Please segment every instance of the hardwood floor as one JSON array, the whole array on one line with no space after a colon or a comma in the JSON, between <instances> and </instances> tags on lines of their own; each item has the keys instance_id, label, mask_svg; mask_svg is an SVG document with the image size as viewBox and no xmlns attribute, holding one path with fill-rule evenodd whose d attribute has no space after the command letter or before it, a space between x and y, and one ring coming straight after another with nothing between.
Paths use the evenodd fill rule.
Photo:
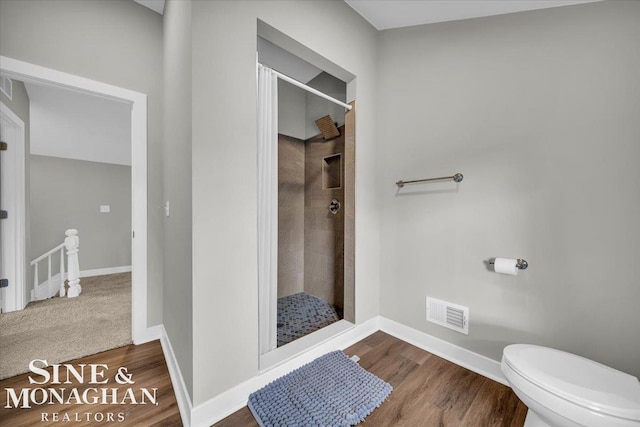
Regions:
<instances>
[{"instance_id":1,"label":"hardwood floor","mask_svg":"<svg viewBox=\"0 0 640 427\"><path fill-rule=\"evenodd\" d=\"M71 384L29 384L29 375L39 382L43 377L39 374L29 373L0 381L3 391L2 404L0 408L0 424L14 427L61 425L85 426L93 425L154 426L181 426L181 420L167 367L159 340L138 346L131 345L68 362L78 369L82 363L87 365L83 384L71 375ZM363 422L360 426L457 427L481 427L490 426L519 427L523 425L527 409L507 387L467 370L382 332L377 332L345 350L345 354L360 356L360 365L391 384L395 388L388 399ZM94 404L54 404L33 405L29 408L5 408L8 399L7 389L14 389L18 397L23 388L52 388L56 390L77 388L80 396L90 387L118 389L116 401L122 401L126 389L132 388L137 402L142 401L140 388L157 389L155 406L147 397L147 404L113 404L111 391L107 401ZM215 427L258 427L248 408L244 408L215 424ZM109 380L107 384L90 384L89 364L107 364L108 369L104 378ZM121 385L114 380L119 367L125 367L135 383ZM60 368L60 381L66 381L66 371ZM89 390L89 398L100 395ZM35 393L36 401L42 398L42 393ZM115 422L107 422L110 413ZM117 423L120 416L125 421Z\"/></svg>"},{"instance_id":2,"label":"hardwood floor","mask_svg":"<svg viewBox=\"0 0 640 427\"><path fill-rule=\"evenodd\" d=\"M53 377L46 383L41 385L29 383L29 376L39 382L44 382L44 377L38 373L28 373L0 381L3 394L0 409L0 425L16 427L23 426L71 425L76 426L101 425L146 426L182 426L181 419L161 345L158 340L140 345L130 345L67 362L79 371L81 364L87 364L82 382L70 374L71 384L52 384ZM80 404L71 396L71 404L59 404L54 396L54 404L30 405L31 408L14 407L13 399L9 397L8 389L14 389L21 406L23 402L19 397L22 390L28 388L33 390L38 388L53 389L59 393L65 388L65 403L73 388L77 388L79 399L84 400L83 394L86 389L89 402L98 399L98 403ZM104 380L97 376L96 381L108 380L107 384L91 384L90 364L106 364L108 369L97 367L105 370ZM127 369L127 376L119 378L121 385L115 380L120 366ZM152 397L142 395L141 388L145 388L153 396L152 388L156 388L154 405ZM67 378L67 371L60 367L60 381L65 382ZM39 402L44 396L43 392L36 392L34 398ZM103 387L109 390L105 400L101 395ZM125 394L130 387L133 395ZM49 391L47 395L50 400L53 394ZM133 398L138 404L131 404ZM4 408L10 401L10 408ZM123 401L127 404L112 403ZM52 373L52 368L48 367L48 372Z\"/></svg>"},{"instance_id":3,"label":"hardwood floor","mask_svg":"<svg viewBox=\"0 0 640 427\"><path fill-rule=\"evenodd\" d=\"M523 426L527 408L509 388L379 331L345 350L346 355L359 355L360 365L391 384L394 390L386 401L360 424L361 426L453 427L483 427L488 426L519 427ZM258 427L248 408L244 408L215 424L214 427Z\"/></svg>"}]
</instances>

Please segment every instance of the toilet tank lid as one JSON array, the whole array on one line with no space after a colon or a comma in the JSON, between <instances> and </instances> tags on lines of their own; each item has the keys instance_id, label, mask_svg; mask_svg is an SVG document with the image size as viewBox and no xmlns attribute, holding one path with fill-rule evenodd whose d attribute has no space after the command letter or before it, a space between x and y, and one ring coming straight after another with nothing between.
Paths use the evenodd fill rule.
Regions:
<instances>
[{"instance_id":1,"label":"toilet tank lid","mask_svg":"<svg viewBox=\"0 0 640 427\"><path fill-rule=\"evenodd\" d=\"M635 420L640 420L640 384L637 378L599 363L567 352L540 346L524 344L516 344L505 347L503 354L503 361L524 378L544 389L559 396L592 410L619 417Z\"/></svg>"}]
</instances>

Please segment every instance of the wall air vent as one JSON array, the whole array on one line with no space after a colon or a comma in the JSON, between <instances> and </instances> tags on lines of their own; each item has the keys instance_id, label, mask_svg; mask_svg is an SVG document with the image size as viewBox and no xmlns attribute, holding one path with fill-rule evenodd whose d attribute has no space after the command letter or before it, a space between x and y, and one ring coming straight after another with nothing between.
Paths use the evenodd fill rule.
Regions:
<instances>
[{"instance_id":1,"label":"wall air vent","mask_svg":"<svg viewBox=\"0 0 640 427\"><path fill-rule=\"evenodd\" d=\"M448 302L436 299L431 297L426 297L427 317L427 321L443 326L468 335L469 308Z\"/></svg>"},{"instance_id":2,"label":"wall air vent","mask_svg":"<svg viewBox=\"0 0 640 427\"><path fill-rule=\"evenodd\" d=\"M12 80L9 78L4 76L0 76L0 89L11 101L12 99Z\"/></svg>"}]
</instances>

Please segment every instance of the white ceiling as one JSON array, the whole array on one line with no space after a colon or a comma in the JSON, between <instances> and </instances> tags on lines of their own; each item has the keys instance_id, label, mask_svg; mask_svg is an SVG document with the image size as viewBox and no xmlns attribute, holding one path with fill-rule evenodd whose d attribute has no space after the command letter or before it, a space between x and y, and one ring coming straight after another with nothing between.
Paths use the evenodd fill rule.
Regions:
<instances>
[{"instance_id":1,"label":"white ceiling","mask_svg":"<svg viewBox=\"0 0 640 427\"><path fill-rule=\"evenodd\" d=\"M448 0L345 0L345 2L379 30L441 22L504 14L522 11L549 8L596 1L601 0Z\"/></svg>"},{"instance_id":2,"label":"white ceiling","mask_svg":"<svg viewBox=\"0 0 640 427\"><path fill-rule=\"evenodd\" d=\"M131 143L130 139L131 119L131 105L66 89L26 83L26 87L30 101L30 148L32 154L123 165L131 165Z\"/></svg>"},{"instance_id":3,"label":"white ceiling","mask_svg":"<svg viewBox=\"0 0 640 427\"><path fill-rule=\"evenodd\" d=\"M343 0L379 30L434 23L505 14L523 11L565 6L603 0ZM133 0L138 3L155 11L163 15L165 0Z\"/></svg>"},{"instance_id":4,"label":"white ceiling","mask_svg":"<svg viewBox=\"0 0 640 427\"><path fill-rule=\"evenodd\" d=\"M133 0L136 2L162 15L164 11L165 1L166 0Z\"/></svg>"}]
</instances>

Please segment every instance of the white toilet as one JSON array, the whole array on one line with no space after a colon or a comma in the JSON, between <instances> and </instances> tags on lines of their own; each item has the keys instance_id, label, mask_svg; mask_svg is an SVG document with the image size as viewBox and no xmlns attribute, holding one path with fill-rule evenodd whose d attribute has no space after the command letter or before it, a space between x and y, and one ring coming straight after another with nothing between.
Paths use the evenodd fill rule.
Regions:
<instances>
[{"instance_id":1,"label":"white toilet","mask_svg":"<svg viewBox=\"0 0 640 427\"><path fill-rule=\"evenodd\" d=\"M640 383L636 377L627 374L585 358L565 352L535 345L516 344L507 346L504 350L501 366L507 380L515 393L529 409L526 418L525 427L640 427Z\"/></svg>"}]
</instances>

